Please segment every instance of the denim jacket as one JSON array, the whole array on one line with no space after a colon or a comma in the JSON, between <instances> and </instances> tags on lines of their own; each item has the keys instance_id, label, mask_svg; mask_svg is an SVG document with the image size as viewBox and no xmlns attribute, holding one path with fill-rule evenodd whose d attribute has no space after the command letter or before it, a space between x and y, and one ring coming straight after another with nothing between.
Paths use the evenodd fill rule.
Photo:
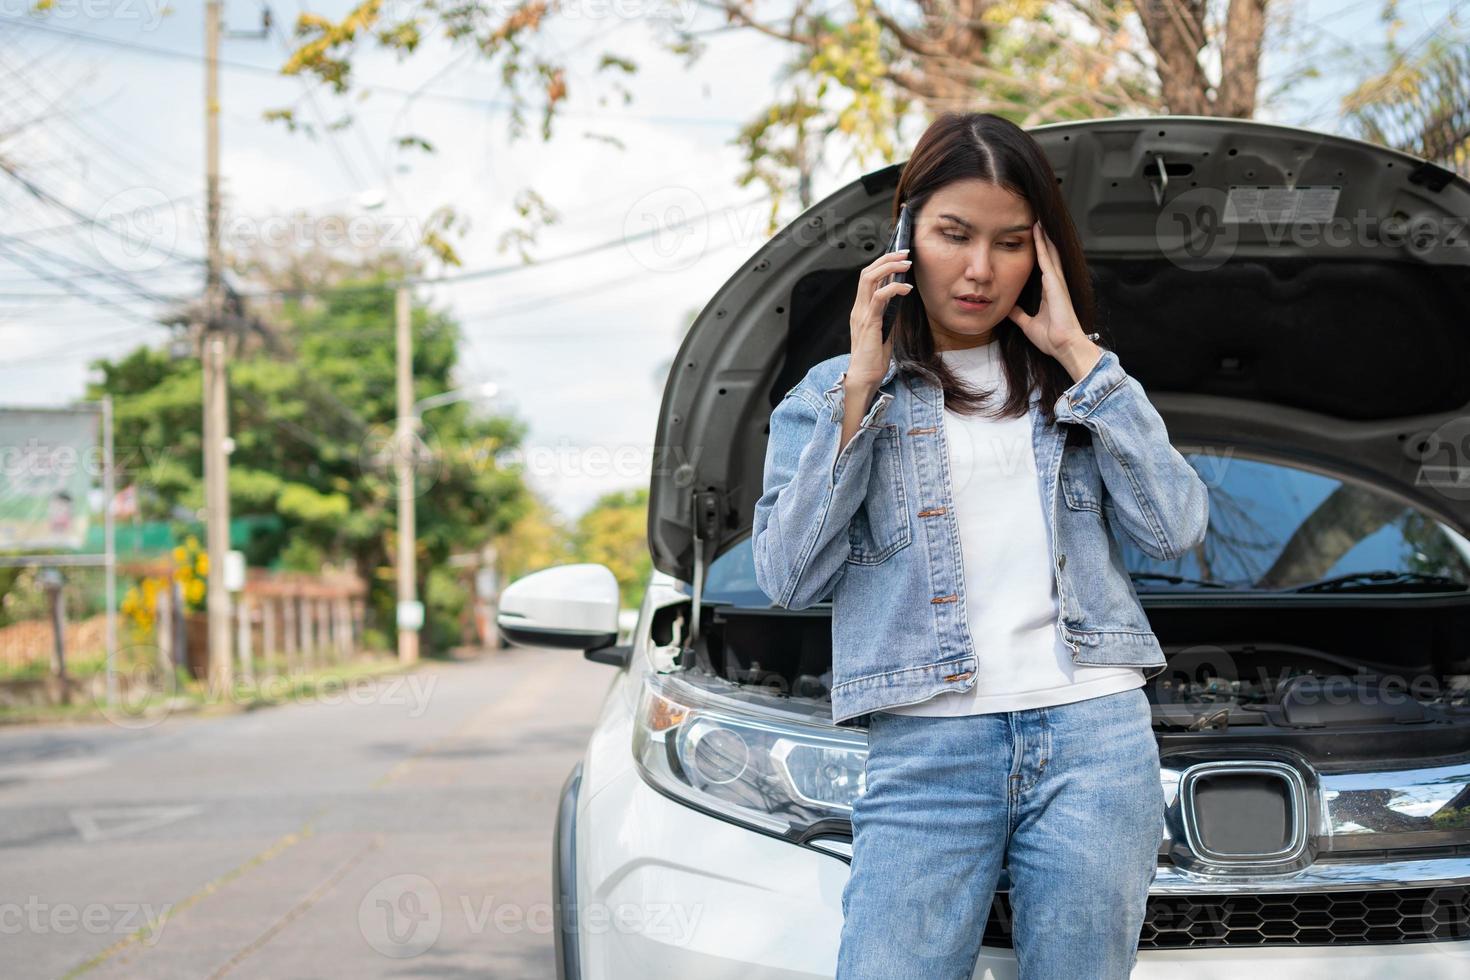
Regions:
<instances>
[{"instance_id":1,"label":"denim jacket","mask_svg":"<svg viewBox=\"0 0 1470 980\"><path fill-rule=\"evenodd\" d=\"M907 373L900 379L892 358L875 399L849 443L838 452L844 412L844 382L849 353L817 363L772 411L761 495L755 506L752 532L756 582L776 607L803 609L832 596L832 719L838 725L874 711L924 700L941 691L970 689L985 668L967 624L964 572L946 442L942 391L932 379ZM1076 665L1141 666L1147 680L1164 670L1165 659L1125 568L1114 533L1124 532L1144 553L1162 561L1172 560L1204 541L1208 522L1208 493L1201 478L1170 443L1165 425L1138 382L1123 371L1115 352L1105 349L1097 363L1055 402L1056 423L1046 424L1033 391L1030 406L1035 457L1058 594L1058 629Z\"/></svg>"}]
</instances>

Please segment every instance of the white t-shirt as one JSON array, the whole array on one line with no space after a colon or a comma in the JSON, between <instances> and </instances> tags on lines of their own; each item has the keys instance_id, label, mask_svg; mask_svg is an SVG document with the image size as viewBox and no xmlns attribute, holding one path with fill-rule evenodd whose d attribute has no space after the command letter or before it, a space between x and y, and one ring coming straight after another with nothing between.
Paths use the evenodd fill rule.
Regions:
<instances>
[{"instance_id":1,"label":"white t-shirt","mask_svg":"<svg viewBox=\"0 0 1470 980\"><path fill-rule=\"evenodd\" d=\"M1058 628L1058 600L1032 438L1032 417L997 419L989 416L1004 400L1007 388L996 341L975 348L940 352L946 364L972 387L997 390L979 416L944 412L955 512L961 540L968 621L978 660L974 686L968 691L946 690L923 702L882 709L897 714L947 716L1018 710L1072 702L1139 687L1144 683L1142 668L1076 666Z\"/></svg>"}]
</instances>

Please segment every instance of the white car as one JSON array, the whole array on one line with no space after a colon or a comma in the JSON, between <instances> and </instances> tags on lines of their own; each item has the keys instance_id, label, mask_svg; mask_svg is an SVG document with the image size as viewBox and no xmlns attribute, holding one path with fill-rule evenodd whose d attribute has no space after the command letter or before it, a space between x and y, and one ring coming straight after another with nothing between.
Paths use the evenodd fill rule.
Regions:
<instances>
[{"instance_id":1,"label":"white car","mask_svg":"<svg viewBox=\"0 0 1470 980\"><path fill-rule=\"evenodd\" d=\"M1159 562L1118 541L1171 668L1149 683L1169 807L1135 978L1470 977L1470 479L1470 266L1468 182L1427 162L1354 140L1242 120L1168 116L1061 124L1033 129L1061 180L1094 272L1105 341L1149 392L1177 444L1211 489L1211 529L1203 548L1175 562ZM772 407L816 361L845 351L857 274L885 244L898 165L865 176L814 207L762 248L714 297L688 334L666 384L648 521L654 567L630 643L618 645L617 584L602 565L563 566L529 575L504 591L498 623L509 641L572 648L618 668L585 755L565 785L553 843L558 977L569 980L828 978L835 972L851 846L850 806L864 786L865 727L830 723L831 608L776 609L755 584L749 538ZM1006 874L1002 871L975 977L1015 978Z\"/></svg>"}]
</instances>

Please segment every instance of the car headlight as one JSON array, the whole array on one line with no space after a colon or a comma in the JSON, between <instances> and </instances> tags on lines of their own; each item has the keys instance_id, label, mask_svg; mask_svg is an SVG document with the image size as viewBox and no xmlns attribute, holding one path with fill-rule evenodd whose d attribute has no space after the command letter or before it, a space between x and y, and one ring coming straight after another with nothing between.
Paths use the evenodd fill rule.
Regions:
<instances>
[{"instance_id":1,"label":"car headlight","mask_svg":"<svg viewBox=\"0 0 1470 980\"><path fill-rule=\"evenodd\" d=\"M796 841L849 826L852 804L865 788L866 737L769 717L710 696L675 675L646 674L634 723L633 750L640 772L654 787L690 805L741 824Z\"/></svg>"}]
</instances>

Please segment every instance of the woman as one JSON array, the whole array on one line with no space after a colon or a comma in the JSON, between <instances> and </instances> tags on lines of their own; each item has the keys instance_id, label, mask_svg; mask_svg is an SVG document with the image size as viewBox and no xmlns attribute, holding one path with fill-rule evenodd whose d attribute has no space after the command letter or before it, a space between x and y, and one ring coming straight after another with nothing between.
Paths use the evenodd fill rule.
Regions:
<instances>
[{"instance_id":1,"label":"woman","mask_svg":"<svg viewBox=\"0 0 1470 980\"><path fill-rule=\"evenodd\" d=\"M907 204L915 223L912 249L881 256L862 271L850 321L851 353L816 365L773 412L764 484L754 523L757 581L776 604L798 609L833 594L833 720L869 718L865 789L854 804L852 869L845 890L837 980L922 976L928 980L971 978L1002 864L1009 873L1013 944L1022 979L1126 978L1132 968L1163 831L1165 805L1145 683L1165 662L1110 535L1121 530L1154 558L1173 559L1202 542L1209 514L1205 485L1170 444L1161 418L1111 352L1094 343L1092 296L1080 244L1049 164L1033 138L995 115L950 113L930 125L901 173L894 211ZM899 319L887 344L881 335L882 310L898 300ZM907 270L913 284L883 281Z\"/></svg>"}]
</instances>

